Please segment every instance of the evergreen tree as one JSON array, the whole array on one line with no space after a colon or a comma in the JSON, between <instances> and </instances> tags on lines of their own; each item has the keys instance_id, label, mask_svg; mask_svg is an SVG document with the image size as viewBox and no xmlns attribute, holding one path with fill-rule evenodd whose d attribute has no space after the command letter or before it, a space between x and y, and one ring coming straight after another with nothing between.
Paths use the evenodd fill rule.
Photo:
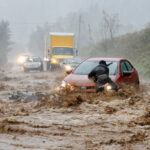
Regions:
<instances>
[{"instance_id":1,"label":"evergreen tree","mask_svg":"<svg viewBox=\"0 0 150 150\"><path fill-rule=\"evenodd\" d=\"M1 21L0 24L0 66L2 66L6 64L7 63L7 59L8 53L11 49L10 50L10 46L12 43L10 40L10 34L9 23L5 21Z\"/></svg>"}]
</instances>

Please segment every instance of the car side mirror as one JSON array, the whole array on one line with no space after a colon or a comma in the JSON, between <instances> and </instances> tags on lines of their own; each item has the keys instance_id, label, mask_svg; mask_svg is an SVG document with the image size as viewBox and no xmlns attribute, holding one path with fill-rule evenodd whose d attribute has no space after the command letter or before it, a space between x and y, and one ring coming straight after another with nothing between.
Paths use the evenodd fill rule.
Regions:
<instances>
[{"instance_id":1,"label":"car side mirror","mask_svg":"<svg viewBox=\"0 0 150 150\"><path fill-rule=\"evenodd\" d=\"M67 75L71 74L73 70L66 70L66 74L69 74Z\"/></svg>"},{"instance_id":2,"label":"car side mirror","mask_svg":"<svg viewBox=\"0 0 150 150\"><path fill-rule=\"evenodd\" d=\"M123 71L123 76L130 76L132 72L130 71Z\"/></svg>"}]
</instances>

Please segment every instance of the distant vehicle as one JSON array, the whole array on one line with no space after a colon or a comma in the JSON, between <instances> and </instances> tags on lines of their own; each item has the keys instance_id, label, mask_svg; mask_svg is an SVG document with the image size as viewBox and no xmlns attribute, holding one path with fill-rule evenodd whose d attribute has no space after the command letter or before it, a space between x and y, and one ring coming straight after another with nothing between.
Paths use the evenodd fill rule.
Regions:
<instances>
[{"instance_id":1,"label":"distant vehicle","mask_svg":"<svg viewBox=\"0 0 150 150\"><path fill-rule=\"evenodd\" d=\"M119 85L123 83L132 84L139 86L139 79L138 74L136 70L133 66L127 59L117 58L89 58L81 63L74 71L70 70L65 72L70 75L66 76L62 82L62 87L69 85L73 86L75 88L86 91L87 92L94 92L96 91L95 84L94 82L88 79L88 75L91 71L93 69L98 65L100 60L105 60L107 64L110 64L111 62L111 65L109 65L109 74L112 80L118 84Z\"/></svg>"},{"instance_id":2,"label":"distant vehicle","mask_svg":"<svg viewBox=\"0 0 150 150\"><path fill-rule=\"evenodd\" d=\"M63 61L64 59L68 58L72 58L74 57L76 53L74 47L74 33L62 33L56 32L53 32L49 33L49 40L47 47L50 47L50 49L47 49L45 53L45 56L44 61L45 61L49 62L52 70L56 68L60 67L60 65Z\"/></svg>"},{"instance_id":3,"label":"distant vehicle","mask_svg":"<svg viewBox=\"0 0 150 150\"><path fill-rule=\"evenodd\" d=\"M66 71L74 70L82 61L82 59L78 58L74 57L76 58L72 58L64 59L63 63L63 67L65 70Z\"/></svg>"},{"instance_id":4,"label":"distant vehicle","mask_svg":"<svg viewBox=\"0 0 150 150\"><path fill-rule=\"evenodd\" d=\"M26 62L24 64L24 72L28 72L32 70L37 70L42 71L43 69L43 63L40 57L32 57L28 58Z\"/></svg>"}]
</instances>

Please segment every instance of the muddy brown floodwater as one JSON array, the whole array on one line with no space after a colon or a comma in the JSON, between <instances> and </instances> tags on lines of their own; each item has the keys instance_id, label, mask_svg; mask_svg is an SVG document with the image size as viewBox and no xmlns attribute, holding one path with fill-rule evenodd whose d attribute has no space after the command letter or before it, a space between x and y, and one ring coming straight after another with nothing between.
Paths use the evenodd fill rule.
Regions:
<instances>
[{"instance_id":1,"label":"muddy brown floodwater","mask_svg":"<svg viewBox=\"0 0 150 150\"><path fill-rule=\"evenodd\" d=\"M19 71L8 71L10 72L1 71L0 74L0 150L75 150L146 150L150 150L150 92L149 94L150 85L146 84L142 85L140 91L135 91L133 87L126 88L116 93L99 93L95 94L59 92L55 92L54 90L63 77L63 73L57 72L49 72L45 73L35 72L25 74ZM47 94L38 101L36 100L10 100L9 98L14 91L42 92Z\"/></svg>"}]
</instances>

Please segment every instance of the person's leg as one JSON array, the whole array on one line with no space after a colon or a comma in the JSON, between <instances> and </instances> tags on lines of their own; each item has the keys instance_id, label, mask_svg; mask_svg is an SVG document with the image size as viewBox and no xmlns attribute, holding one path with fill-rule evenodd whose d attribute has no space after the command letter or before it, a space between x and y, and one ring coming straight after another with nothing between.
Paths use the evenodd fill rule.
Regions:
<instances>
[{"instance_id":1,"label":"person's leg","mask_svg":"<svg viewBox=\"0 0 150 150\"><path fill-rule=\"evenodd\" d=\"M102 92L104 89L103 85L105 84L101 84L103 83L97 81L96 84L96 92Z\"/></svg>"},{"instance_id":2,"label":"person's leg","mask_svg":"<svg viewBox=\"0 0 150 150\"><path fill-rule=\"evenodd\" d=\"M108 82L112 87L114 90L118 90L119 89L118 85L114 82L108 77Z\"/></svg>"}]
</instances>

